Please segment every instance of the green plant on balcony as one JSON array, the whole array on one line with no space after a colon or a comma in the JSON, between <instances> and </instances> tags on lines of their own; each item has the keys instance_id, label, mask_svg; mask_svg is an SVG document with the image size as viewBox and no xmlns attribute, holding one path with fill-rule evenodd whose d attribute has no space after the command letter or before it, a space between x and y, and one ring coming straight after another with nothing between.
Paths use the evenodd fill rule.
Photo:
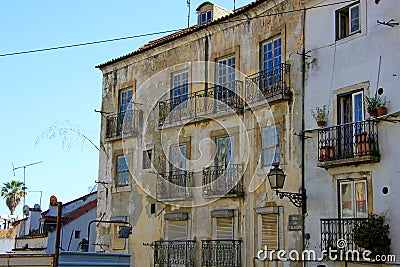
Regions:
<instances>
[{"instance_id":1,"label":"green plant on balcony","mask_svg":"<svg viewBox=\"0 0 400 267\"><path fill-rule=\"evenodd\" d=\"M364 96L364 101L366 105L369 115L375 117L387 114L386 103L379 95L375 93L375 95L370 97L371 96Z\"/></svg>"},{"instance_id":2,"label":"green plant on balcony","mask_svg":"<svg viewBox=\"0 0 400 267\"><path fill-rule=\"evenodd\" d=\"M325 126L327 121L328 114L326 109L326 105L324 105L321 107L318 106L314 109L316 110L312 109L310 110L313 117L316 121L318 126Z\"/></svg>"},{"instance_id":3,"label":"green plant on balcony","mask_svg":"<svg viewBox=\"0 0 400 267\"><path fill-rule=\"evenodd\" d=\"M361 222L354 227L354 241L357 246L371 251L370 259L374 259L376 255L390 255L390 248L391 240L389 237L389 233L390 229L389 225L385 224L385 217L374 214L370 214L367 220Z\"/></svg>"}]
</instances>

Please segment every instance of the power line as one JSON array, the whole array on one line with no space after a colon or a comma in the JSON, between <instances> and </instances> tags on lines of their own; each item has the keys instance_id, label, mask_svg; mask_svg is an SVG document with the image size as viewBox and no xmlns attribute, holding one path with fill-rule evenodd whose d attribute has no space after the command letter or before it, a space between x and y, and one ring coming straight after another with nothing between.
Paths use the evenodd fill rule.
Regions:
<instances>
[{"instance_id":1,"label":"power line","mask_svg":"<svg viewBox=\"0 0 400 267\"><path fill-rule=\"evenodd\" d=\"M102 43L113 42L123 40L132 39L142 37L155 35L167 33L176 32L184 29L174 29L176 30L171 30L156 32L150 33L131 36L104 40L89 42L76 44L60 46L47 48L39 49L24 51L9 53L4 54L0 54L0 57L10 56L17 55L32 53L48 51L76 47L98 44Z\"/></svg>"},{"instance_id":2,"label":"power line","mask_svg":"<svg viewBox=\"0 0 400 267\"><path fill-rule=\"evenodd\" d=\"M49 51L70 48L91 45L118 41L131 39L149 36L168 33L176 32L181 31L186 29L181 29L169 30L150 33L136 35L132 36L109 39L76 44L60 46L47 48L22 51L3 54L0 54L0 57L12 56L17 55L33 53ZM218 23L227 23L245 21L256 18L274 16L287 14L296 12L300 12L306 10L321 8L346 3L354 2L357 0L347 0L328 4L312 6L307 8L297 9L285 11L253 16L255 17L241 19L222 21ZM186 2L189 3L189 0Z\"/></svg>"}]
</instances>

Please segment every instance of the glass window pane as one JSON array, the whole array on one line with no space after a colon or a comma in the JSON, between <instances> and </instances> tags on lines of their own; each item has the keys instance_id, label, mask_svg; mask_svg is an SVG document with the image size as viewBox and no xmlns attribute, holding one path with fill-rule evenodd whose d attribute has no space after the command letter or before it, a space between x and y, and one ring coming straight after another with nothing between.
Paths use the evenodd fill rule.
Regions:
<instances>
[{"instance_id":1,"label":"glass window pane","mask_svg":"<svg viewBox=\"0 0 400 267\"><path fill-rule=\"evenodd\" d=\"M353 200L352 202L353 196L353 192L352 183L341 183L340 186L340 193L341 217L344 218L352 218L354 217L353 206Z\"/></svg>"},{"instance_id":2,"label":"glass window pane","mask_svg":"<svg viewBox=\"0 0 400 267\"><path fill-rule=\"evenodd\" d=\"M356 217L359 218L363 218L368 216L367 207L367 199L366 182L364 181L358 181L360 182L355 182L355 190L356 210Z\"/></svg>"}]
</instances>

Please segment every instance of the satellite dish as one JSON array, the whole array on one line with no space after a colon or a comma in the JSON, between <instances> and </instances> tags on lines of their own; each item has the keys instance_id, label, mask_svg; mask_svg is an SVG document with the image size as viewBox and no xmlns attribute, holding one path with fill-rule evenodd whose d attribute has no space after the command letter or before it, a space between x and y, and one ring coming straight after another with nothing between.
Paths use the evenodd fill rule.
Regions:
<instances>
[{"instance_id":1,"label":"satellite dish","mask_svg":"<svg viewBox=\"0 0 400 267\"><path fill-rule=\"evenodd\" d=\"M132 232L132 227L130 226L120 226L119 229L118 238L128 238Z\"/></svg>"},{"instance_id":2,"label":"satellite dish","mask_svg":"<svg viewBox=\"0 0 400 267\"><path fill-rule=\"evenodd\" d=\"M23 213L24 215L28 215L29 213L29 209L30 209L28 205L25 205L23 208Z\"/></svg>"}]
</instances>

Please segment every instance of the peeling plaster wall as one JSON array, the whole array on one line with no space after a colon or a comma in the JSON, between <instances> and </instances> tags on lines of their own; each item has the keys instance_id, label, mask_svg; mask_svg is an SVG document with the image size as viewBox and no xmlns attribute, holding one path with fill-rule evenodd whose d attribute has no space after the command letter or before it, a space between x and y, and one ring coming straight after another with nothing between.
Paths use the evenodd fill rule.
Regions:
<instances>
[{"instance_id":1,"label":"peeling plaster wall","mask_svg":"<svg viewBox=\"0 0 400 267\"><path fill-rule=\"evenodd\" d=\"M252 112L246 111L238 117L244 120L244 129L239 127L239 139L243 146L246 134L249 138L250 158L244 178L245 197L241 198L224 198L207 205L193 208L181 208L158 202L155 214L150 214L150 205L157 201L145 192L155 195L156 175L148 170L142 170L142 153L144 149L153 149L153 171L167 171L167 166L165 156L162 151L162 144L173 144L177 127L164 129L162 140L158 126L158 114L157 107L145 120L146 135L109 142L105 140L106 119L102 117L101 146L105 149L100 153L99 166L99 181L105 182L104 186L99 184L97 217L106 220L116 216L125 216L133 226L133 232L124 250L112 251L112 226L103 224L98 225L97 242L108 245L108 251L132 254L131 266L153 266L153 249L142 244L165 238L165 225L164 214L170 212L188 212L191 225L190 239L197 239L196 265L201 261L200 243L202 239L212 239L212 232L210 211L221 209L233 209L237 212L238 230L238 238L243 240L242 257L244 266L252 266L258 250L257 217L256 208L270 205L283 207L282 249L299 249L301 244L301 231L288 231L288 214L300 214L301 210L293 206L287 199L281 200L271 190L265 179L268 168L258 168L255 172L255 183L258 187L251 185L252 172L256 169L261 146L260 131L257 127L256 117L262 127L270 125L267 106L260 106ZM134 100L145 115L160 101L156 96L164 94L163 99L169 98L171 72L185 68L189 68L190 81L203 81L191 84L190 92L204 90L204 79L214 83L215 71L213 66L194 68L191 64L197 61L214 61L218 58L234 53L236 58L236 68L246 75L251 75L259 71L260 43L278 35L282 37L282 62L290 64L290 89L293 94L291 100L270 105L275 119L279 123L281 146L281 165L288 177L284 190L296 192L301 188L301 139L293 134L301 131L301 94L302 90L301 57L295 53L302 50L302 12L292 12L284 15L272 16L261 16L241 22L220 23L102 68L103 78L103 92L102 111L116 113L118 104L118 90L133 86L135 94ZM200 141L211 136L213 131L221 130L221 126L214 121L205 121L186 125L181 132L182 137L190 138L192 160L200 157ZM244 19L267 13L277 13L301 8L302 0L290 1L266 1L238 18ZM115 172L115 157L125 151L131 155L131 170L134 178L130 185L123 188L116 188L114 182ZM190 167L201 169L212 157L211 151L207 151L203 158ZM233 115L227 115L220 118L228 128L238 127ZM194 174L194 185L202 185L201 172ZM167 72L161 72L168 67L173 67ZM143 86L147 90L137 90Z\"/></svg>"}]
</instances>

